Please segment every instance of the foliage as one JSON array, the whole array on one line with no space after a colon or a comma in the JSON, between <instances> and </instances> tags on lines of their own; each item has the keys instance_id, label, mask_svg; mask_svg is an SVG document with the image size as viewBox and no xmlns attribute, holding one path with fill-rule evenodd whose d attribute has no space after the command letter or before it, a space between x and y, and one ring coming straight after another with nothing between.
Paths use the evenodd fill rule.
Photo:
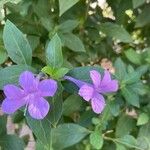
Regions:
<instances>
[{"instance_id":1,"label":"foliage","mask_svg":"<svg viewBox=\"0 0 150 150\"><path fill-rule=\"evenodd\" d=\"M80 150L84 149L89 150L99 149L106 150L128 150L132 149L139 150L146 150L150 149L150 91L150 18L149 14L150 5L149 1L143 0L84 0L0 0L0 81L1 97L0 104L4 98L2 90L5 85L10 84L17 84L19 75L25 70L29 70L37 74L44 74L44 78L51 78L56 80L59 87L54 97L47 99L51 106L50 113L42 120L36 120L30 117L29 114L23 115L23 109L19 110L11 116L20 129L24 124L28 125L33 133L37 150ZM78 89L74 84L64 80L63 76L67 75L86 82L92 82L88 72L91 70L98 70L102 75L106 67L115 74L111 76L119 81L119 90L115 93L105 95L106 102L106 106L103 112L98 115L93 112L90 105L77 95ZM7 134L7 115L0 115L0 149L5 150L23 150L29 141L29 139L19 137L19 131L12 135ZM113 66L102 65L102 60L105 58L112 62Z\"/></svg>"}]
</instances>

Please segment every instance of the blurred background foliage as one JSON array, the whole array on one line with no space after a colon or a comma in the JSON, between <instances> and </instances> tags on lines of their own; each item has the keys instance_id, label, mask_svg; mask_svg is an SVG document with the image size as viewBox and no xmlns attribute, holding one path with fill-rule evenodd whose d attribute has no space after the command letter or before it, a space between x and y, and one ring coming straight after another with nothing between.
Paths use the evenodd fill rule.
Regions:
<instances>
[{"instance_id":1,"label":"blurred background foliage","mask_svg":"<svg viewBox=\"0 0 150 150\"><path fill-rule=\"evenodd\" d=\"M16 127L15 134L7 134L6 127L6 115L0 116L0 145L2 150L20 150L25 148L29 141L29 136L24 136L20 139L20 129L25 123L29 125L34 135L33 141L36 141L36 150L57 150L61 149L70 150L127 150L133 149L138 150L150 150L150 69L150 1L148 0L56 0L0 0L0 79L0 90L7 83L13 83L16 78L11 78L19 74L26 68L22 68L20 60L13 57L8 54L11 49L11 36L10 31L15 28L15 31L19 29L23 34L24 38L28 40L32 50L32 64L30 64L30 60L26 62L39 73L46 64L45 49L52 38L57 34L60 39L63 46L63 67L73 70L69 74L80 79L84 79L90 68L83 67L74 69L74 67L85 66L101 66L101 68L108 69L119 80L120 88L117 94L108 95L106 108L103 113L99 115L95 115L84 101L72 91L73 86L63 82L63 88L73 94L62 93L62 87L60 86L59 92L54 99L52 106L56 108L57 112L50 112L50 122L47 118L41 121L32 120L29 116L24 117L21 111L17 112L12 116L12 120ZM9 29L3 32L6 20L11 21L8 25ZM69 71L64 69L62 75ZM1 91L1 100L3 99L3 95ZM16 50L12 48L13 54ZM54 78L59 76L54 75Z\"/></svg>"}]
</instances>

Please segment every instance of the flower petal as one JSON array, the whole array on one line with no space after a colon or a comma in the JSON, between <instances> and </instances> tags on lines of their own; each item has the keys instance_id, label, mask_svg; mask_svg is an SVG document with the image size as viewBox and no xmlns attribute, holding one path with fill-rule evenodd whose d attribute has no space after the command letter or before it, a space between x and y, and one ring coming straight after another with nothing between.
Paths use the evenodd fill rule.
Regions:
<instances>
[{"instance_id":1,"label":"flower petal","mask_svg":"<svg viewBox=\"0 0 150 150\"><path fill-rule=\"evenodd\" d=\"M118 81L117 80L113 80L108 83L101 85L101 93L105 93L116 92L117 91L119 87L118 86Z\"/></svg>"},{"instance_id":2,"label":"flower petal","mask_svg":"<svg viewBox=\"0 0 150 150\"><path fill-rule=\"evenodd\" d=\"M55 80L47 79L42 81L41 81L38 86L38 88L41 94L41 96L53 96L55 93L57 89L57 82Z\"/></svg>"},{"instance_id":3,"label":"flower petal","mask_svg":"<svg viewBox=\"0 0 150 150\"><path fill-rule=\"evenodd\" d=\"M22 73L19 78L19 82L22 87L25 91L30 92L35 91L33 90L37 89L38 83L38 79L35 78L33 73L29 71L26 71Z\"/></svg>"},{"instance_id":4,"label":"flower petal","mask_svg":"<svg viewBox=\"0 0 150 150\"><path fill-rule=\"evenodd\" d=\"M93 71L90 71L90 76L92 80L95 87L98 88L100 86L101 80L101 76L99 72L95 70L91 70Z\"/></svg>"},{"instance_id":5,"label":"flower petal","mask_svg":"<svg viewBox=\"0 0 150 150\"><path fill-rule=\"evenodd\" d=\"M14 85L9 84L5 86L4 87L4 94L5 94L7 98L12 99L18 99L22 98L24 94L23 91L24 90L22 90L18 87Z\"/></svg>"},{"instance_id":6,"label":"flower petal","mask_svg":"<svg viewBox=\"0 0 150 150\"><path fill-rule=\"evenodd\" d=\"M103 110L105 106L105 100L103 96L97 93L96 93L92 99L91 102L92 108L95 113L100 114Z\"/></svg>"},{"instance_id":7,"label":"flower petal","mask_svg":"<svg viewBox=\"0 0 150 150\"><path fill-rule=\"evenodd\" d=\"M79 88L85 84L87 83L80 80L78 80L69 76L65 76L64 79L66 79L70 81L71 81L76 84Z\"/></svg>"},{"instance_id":8,"label":"flower petal","mask_svg":"<svg viewBox=\"0 0 150 150\"><path fill-rule=\"evenodd\" d=\"M93 87L90 86L86 84L84 85L83 85L80 89L78 94L82 97L83 97L84 100L88 101L92 98L94 90Z\"/></svg>"},{"instance_id":9,"label":"flower petal","mask_svg":"<svg viewBox=\"0 0 150 150\"><path fill-rule=\"evenodd\" d=\"M31 116L32 117L35 119L43 119L48 113L50 106L48 102L43 98L41 97L42 98L33 99L29 104L28 109L29 113Z\"/></svg>"},{"instance_id":10,"label":"flower petal","mask_svg":"<svg viewBox=\"0 0 150 150\"><path fill-rule=\"evenodd\" d=\"M102 85L105 84L109 83L111 80L111 73L110 75L109 71L106 70L105 69L103 78L101 82Z\"/></svg>"},{"instance_id":11,"label":"flower petal","mask_svg":"<svg viewBox=\"0 0 150 150\"><path fill-rule=\"evenodd\" d=\"M13 113L17 110L24 105L25 105L26 101L23 99L16 100L7 98L3 101L2 106L2 111L7 114L12 114Z\"/></svg>"}]
</instances>

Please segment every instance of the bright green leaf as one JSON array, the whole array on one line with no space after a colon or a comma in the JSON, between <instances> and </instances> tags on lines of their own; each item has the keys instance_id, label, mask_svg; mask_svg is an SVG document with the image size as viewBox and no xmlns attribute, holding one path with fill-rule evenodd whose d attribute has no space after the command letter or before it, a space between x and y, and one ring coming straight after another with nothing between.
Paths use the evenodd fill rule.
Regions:
<instances>
[{"instance_id":1,"label":"bright green leaf","mask_svg":"<svg viewBox=\"0 0 150 150\"><path fill-rule=\"evenodd\" d=\"M94 132L90 134L90 142L93 147L98 150L102 148L103 144L103 140L102 133L98 131L94 131Z\"/></svg>"},{"instance_id":2,"label":"bright green leaf","mask_svg":"<svg viewBox=\"0 0 150 150\"><path fill-rule=\"evenodd\" d=\"M144 113L141 113L138 118L137 123L137 125L141 125L145 124L149 121L149 117L148 114Z\"/></svg>"}]
</instances>

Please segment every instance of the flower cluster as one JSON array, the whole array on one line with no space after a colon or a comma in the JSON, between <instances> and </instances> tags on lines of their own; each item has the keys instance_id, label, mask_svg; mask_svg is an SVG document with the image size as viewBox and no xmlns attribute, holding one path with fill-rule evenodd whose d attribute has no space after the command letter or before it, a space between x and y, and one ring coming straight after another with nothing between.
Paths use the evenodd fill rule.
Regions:
<instances>
[{"instance_id":1,"label":"flower cluster","mask_svg":"<svg viewBox=\"0 0 150 150\"><path fill-rule=\"evenodd\" d=\"M40 80L39 78L35 77L33 73L28 71L25 71L20 75L19 80L20 87L10 84L4 86L4 92L6 96L6 97L2 104L2 109L4 113L11 114L18 110L19 109L23 106L25 106L26 110L28 110L29 114L35 119L42 119L48 114L50 107L49 103L48 102L44 97L54 96L57 90L57 83L55 80L49 79L45 79L41 81ZM103 94L111 92L116 92L118 89L118 84L117 80L112 80L111 77L110 73L107 71L104 72L104 75L102 79L100 73L94 70L90 71L90 76L92 80L93 84L87 83L83 81L79 80L76 79L69 76L65 76L64 78L71 81L76 84L79 88L79 90L78 94L85 100L89 102L90 100L92 107L93 111L98 114L102 112L105 106L105 100L103 96Z\"/></svg>"}]
</instances>

